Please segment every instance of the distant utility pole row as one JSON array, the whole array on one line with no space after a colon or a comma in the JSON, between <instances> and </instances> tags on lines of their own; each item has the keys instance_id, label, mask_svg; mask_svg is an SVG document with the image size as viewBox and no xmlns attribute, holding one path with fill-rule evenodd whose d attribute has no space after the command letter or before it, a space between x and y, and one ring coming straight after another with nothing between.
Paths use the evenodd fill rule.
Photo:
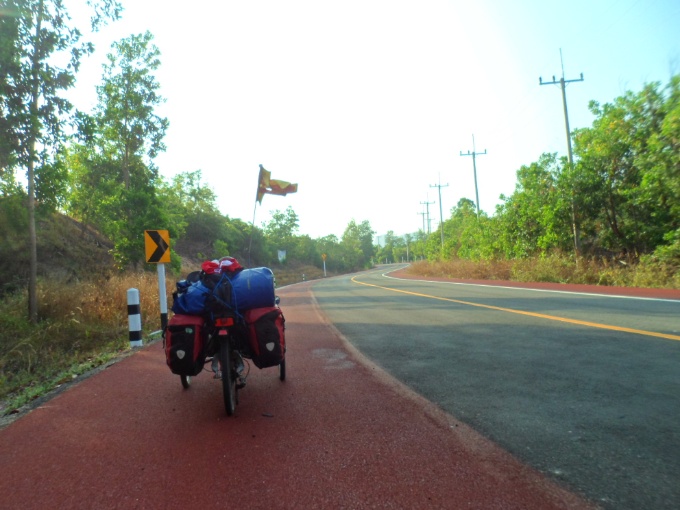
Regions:
<instances>
[{"instance_id":1,"label":"distant utility pole row","mask_svg":"<svg viewBox=\"0 0 680 510\"><path fill-rule=\"evenodd\" d=\"M474 135L473 133L472 137L473 145L473 149L470 153L469 149L465 155L461 150L460 152L460 156L472 156L474 177L476 200L477 217L479 217L480 212L479 197L477 181L476 162L476 155L483 155L487 154L486 148L482 153L476 153Z\"/></svg>"},{"instance_id":2,"label":"distant utility pole row","mask_svg":"<svg viewBox=\"0 0 680 510\"><path fill-rule=\"evenodd\" d=\"M580 74L580 78L576 79L566 80L564 76L564 66L562 56L562 51L560 48L560 56L562 68L562 76L559 81L553 76L552 82L545 82L539 76L539 85L561 85L566 130L568 153L568 159L569 167L573 168L573 157L566 96L566 84L574 82L584 81L583 73ZM479 219L480 211L480 205L478 187L476 164L476 157L488 154L485 148L483 152L476 152L474 133L472 136L472 151L468 150L465 154L460 150L460 156L472 156L477 216ZM572 189L571 209L573 233L574 237L574 247L577 254L580 253L580 235ZM444 244L443 221L443 215L441 195L441 187L448 187L448 184L442 184L440 179L439 184L430 185L431 188L437 187L439 195L441 244L443 250ZM427 217L427 233L431 234L429 206L435 202L419 202L423 205L426 205L426 211L418 213L423 216L423 230L425 233Z\"/></svg>"},{"instance_id":3,"label":"distant utility pole row","mask_svg":"<svg viewBox=\"0 0 680 510\"><path fill-rule=\"evenodd\" d=\"M444 185L441 184L441 179L439 179L439 184L430 185L431 188L436 187L438 188L439 201L440 215L440 233L442 250L444 248L444 244L443 221L443 215L441 195L441 187L448 187L448 183Z\"/></svg>"},{"instance_id":4,"label":"distant utility pole row","mask_svg":"<svg viewBox=\"0 0 680 510\"><path fill-rule=\"evenodd\" d=\"M473 166L475 185L477 215L479 218L479 197L477 181L476 166L476 156L480 155L484 155L487 153L486 149L480 153L476 151L474 136L472 134L473 148L472 152L468 151L464 154L461 150L460 155L463 156L472 156L473 160ZM440 237L442 249L444 248L443 215L443 210L441 196L441 188L450 186L447 184L441 184L441 178L438 184L430 185L431 188L438 188L440 215ZM420 202L421 204L426 206L426 211L418 213L423 216L423 232L426 232L426 221L427 223L427 233L430 234L431 232L430 224L431 222L429 209L429 205L434 204L434 202Z\"/></svg>"},{"instance_id":5,"label":"distant utility pole row","mask_svg":"<svg viewBox=\"0 0 680 510\"><path fill-rule=\"evenodd\" d=\"M562 51L560 48L560 55L562 71L562 78L557 82L554 75L551 82L544 82L539 76L539 85L546 85L559 84L561 87L566 130L568 153L568 162L570 169L573 168L573 157L567 105L566 94L566 83L584 81L583 72L578 79L565 80L564 73L564 67L562 55ZM571 207L572 225L574 240L574 247L576 254L580 253L580 229L578 225L577 218L573 196L573 191L572 189Z\"/></svg>"},{"instance_id":6,"label":"distant utility pole row","mask_svg":"<svg viewBox=\"0 0 680 510\"><path fill-rule=\"evenodd\" d=\"M420 204L425 205L426 205L426 212L420 214L426 214L427 218L427 233L429 234L431 233L431 229L430 224L431 223L429 209L429 205L434 204L434 202L420 202ZM425 222L423 226L423 231L425 231ZM425 221L425 215L422 220Z\"/></svg>"}]
</instances>

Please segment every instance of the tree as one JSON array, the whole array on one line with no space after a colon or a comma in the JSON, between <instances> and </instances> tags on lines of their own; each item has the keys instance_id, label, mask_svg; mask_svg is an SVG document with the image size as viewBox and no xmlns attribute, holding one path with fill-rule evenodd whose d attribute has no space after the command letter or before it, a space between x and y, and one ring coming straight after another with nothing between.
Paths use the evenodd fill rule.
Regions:
<instances>
[{"instance_id":1,"label":"tree","mask_svg":"<svg viewBox=\"0 0 680 510\"><path fill-rule=\"evenodd\" d=\"M273 250L283 250L291 253L295 245L295 235L299 228L299 218L290 205L284 212L279 210L273 211L270 221L264 224L264 232L268 242Z\"/></svg>"},{"instance_id":2,"label":"tree","mask_svg":"<svg viewBox=\"0 0 680 510\"><path fill-rule=\"evenodd\" d=\"M20 122L18 116L21 112L21 108L17 108L17 103L21 96L16 79L20 74L21 67L20 48L16 43L19 35L19 24L18 7L15 2L6 2L5 13L0 15L0 180L11 186L14 180L12 171L20 150L19 138L15 128Z\"/></svg>"},{"instance_id":3,"label":"tree","mask_svg":"<svg viewBox=\"0 0 680 510\"><path fill-rule=\"evenodd\" d=\"M609 251L622 252L635 259L640 255L651 251L664 242L664 235L677 227L677 186L678 171L674 161L678 153L678 143L674 141L673 114L678 108L678 77L663 91L659 83L647 84L640 93L628 92L609 104L590 103L590 109L596 117L592 127L578 130L575 135L575 152L579 158L576 169L580 187L577 197L586 200L578 205L586 216L585 221L597 237L599 246Z\"/></svg>"},{"instance_id":4,"label":"tree","mask_svg":"<svg viewBox=\"0 0 680 510\"><path fill-rule=\"evenodd\" d=\"M420 229L415 234L414 242L413 242L411 250L411 260L422 260L427 257L427 233Z\"/></svg>"},{"instance_id":5,"label":"tree","mask_svg":"<svg viewBox=\"0 0 680 510\"><path fill-rule=\"evenodd\" d=\"M389 230L385 235L384 246L378 250L377 257L380 262L386 262L390 263L399 262L406 257L406 243L404 238L395 235L393 231Z\"/></svg>"},{"instance_id":6,"label":"tree","mask_svg":"<svg viewBox=\"0 0 680 510\"><path fill-rule=\"evenodd\" d=\"M561 179L562 167L558 163L556 154L542 154L538 161L527 166L523 165L517 172L517 181L514 193L510 197L500 196L504 203L497 208L496 216L502 227L499 241L501 250L507 257L523 257L533 255L538 252L545 253L554 248L568 250L571 242L569 226L570 184Z\"/></svg>"},{"instance_id":7,"label":"tree","mask_svg":"<svg viewBox=\"0 0 680 510\"><path fill-rule=\"evenodd\" d=\"M98 134L99 147L104 155L118 162L120 177L126 189L134 188L136 180L143 184L157 178L157 170L153 163L153 159L166 148L163 141L169 122L155 113L155 109L166 101L157 93L160 86L153 74L160 66L160 51L153 43L153 35L148 31L143 34L133 35L111 45L114 52L107 54L108 63L104 65L103 83L97 88L99 99L94 116Z\"/></svg>"},{"instance_id":8,"label":"tree","mask_svg":"<svg viewBox=\"0 0 680 510\"><path fill-rule=\"evenodd\" d=\"M114 244L114 256L121 267L131 263L137 264L143 252L143 229L167 228L174 238L181 232L181 225L169 224L166 210L156 192L162 185L153 160L164 148L163 139L169 120L157 116L154 109L165 101L158 93L159 85L153 73L160 67L159 50L152 42L154 37L147 32L139 35L132 35L112 45L113 52L108 54L101 85L97 87L98 103L92 115L80 115L80 133L85 145L74 150L81 156L80 165L73 175L71 209L75 214L88 215L102 232L109 236Z\"/></svg>"},{"instance_id":9,"label":"tree","mask_svg":"<svg viewBox=\"0 0 680 510\"><path fill-rule=\"evenodd\" d=\"M336 235L331 234L315 240L318 253L322 255L326 254L326 267L329 271L340 272L344 271L346 267L343 258L340 241Z\"/></svg>"},{"instance_id":10,"label":"tree","mask_svg":"<svg viewBox=\"0 0 680 510\"><path fill-rule=\"evenodd\" d=\"M426 237L425 242L425 255L430 260L436 260L442 257L446 259L458 257L462 244L462 236L464 231L468 224L473 223L477 221L476 207L472 200L465 198L461 198L456 206L451 209L451 215L449 219L445 220L443 225L445 242L443 253L441 253L441 236L439 232L433 233Z\"/></svg>"},{"instance_id":11,"label":"tree","mask_svg":"<svg viewBox=\"0 0 680 510\"><path fill-rule=\"evenodd\" d=\"M289 258L303 263L321 265L321 257L318 252L316 243L307 235L295 236L293 247Z\"/></svg>"},{"instance_id":12,"label":"tree","mask_svg":"<svg viewBox=\"0 0 680 510\"><path fill-rule=\"evenodd\" d=\"M347 269L354 270L369 266L375 254L375 248L373 244L373 231L368 221L364 220L361 224L357 224L355 220L351 220L344 231L341 244L343 260Z\"/></svg>"},{"instance_id":13,"label":"tree","mask_svg":"<svg viewBox=\"0 0 680 510\"><path fill-rule=\"evenodd\" d=\"M82 32L69 24L71 20L62 0L7 0L3 10L1 30L9 39L2 38L0 59L9 66L3 68L2 87L0 134L5 141L0 148L0 163L3 167L3 174L17 168L25 168L28 182L27 206L29 219L30 272L29 277L29 319L35 323L38 318L37 287L37 245L35 225L36 186L39 182L46 183L46 179L39 180L41 172L54 157L64 139L63 127L73 106L62 96L63 91L73 86L81 58L94 50L93 44L81 42ZM110 19L117 19L122 9L118 0L88 1L95 11L90 23L93 31ZM65 66L57 65L54 56L68 54Z\"/></svg>"},{"instance_id":14,"label":"tree","mask_svg":"<svg viewBox=\"0 0 680 510\"><path fill-rule=\"evenodd\" d=\"M649 150L645 159L645 171L644 184L646 189L652 190L658 198L659 207L665 214L665 224L663 238L664 242L657 245L654 254L663 261L669 262L680 268L680 75L673 77L665 91L666 100L662 108L663 119L658 130L650 135L648 144Z\"/></svg>"}]
</instances>

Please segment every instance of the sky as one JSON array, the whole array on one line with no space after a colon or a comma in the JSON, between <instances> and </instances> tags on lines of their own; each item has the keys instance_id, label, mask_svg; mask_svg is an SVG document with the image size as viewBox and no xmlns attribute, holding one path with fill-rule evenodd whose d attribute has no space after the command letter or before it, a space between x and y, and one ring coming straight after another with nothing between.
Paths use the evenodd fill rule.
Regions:
<instances>
[{"instance_id":1,"label":"sky","mask_svg":"<svg viewBox=\"0 0 680 510\"><path fill-rule=\"evenodd\" d=\"M604 104L654 81L665 85L680 69L680 1L676 0L479 0L475 1L443 0L272 0L179 2L174 0L123 0L123 17L96 34L87 34L87 24L80 27L96 45L96 53L85 60L70 96L76 107L89 112L96 103L96 85L101 82L102 65L113 41L149 30L161 52L161 67L155 74L166 102L155 111L171 122L165 140L168 149L154 161L167 180L180 173L201 170L203 182L214 190L221 213L262 227L274 211L292 207L299 219L299 233L318 238L333 234L340 238L350 221L368 221L378 237L391 230L399 236L422 229L436 231L442 208L444 220L462 197L475 201L473 158L462 154L475 151L480 208L492 216L503 195L514 193L517 169L536 161L543 152L567 155L567 145L560 85L539 85L539 76L545 80L580 79L566 87L570 129L590 127L594 119L587 108L591 99ZM271 172L272 178L298 183L298 192L284 197L268 195L255 208L255 197L260 163ZM66 0L78 24L86 0Z\"/></svg>"}]
</instances>

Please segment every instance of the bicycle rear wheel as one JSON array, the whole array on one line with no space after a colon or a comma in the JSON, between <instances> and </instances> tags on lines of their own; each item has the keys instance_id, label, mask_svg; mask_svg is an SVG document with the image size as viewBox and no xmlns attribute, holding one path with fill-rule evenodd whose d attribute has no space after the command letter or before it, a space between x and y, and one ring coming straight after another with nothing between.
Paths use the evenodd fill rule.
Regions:
<instances>
[{"instance_id":1,"label":"bicycle rear wheel","mask_svg":"<svg viewBox=\"0 0 680 510\"><path fill-rule=\"evenodd\" d=\"M228 339L222 339L220 343L220 360L222 376L222 384L225 409L228 416L233 416L235 412L235 408L237 400L235 380L232 368L232 354Z\"/></svg>"},{"instance_id":2,"label":"bicycle rear wheel","mask_svg":"<svg viewBox=\"0 0 680 510\"><path fill-rule=\"evenodd\" d=\"M284 358L279 365L279 377L281 381L285 381L286 375L286 362Z\"/></svg>"}]
</instances>

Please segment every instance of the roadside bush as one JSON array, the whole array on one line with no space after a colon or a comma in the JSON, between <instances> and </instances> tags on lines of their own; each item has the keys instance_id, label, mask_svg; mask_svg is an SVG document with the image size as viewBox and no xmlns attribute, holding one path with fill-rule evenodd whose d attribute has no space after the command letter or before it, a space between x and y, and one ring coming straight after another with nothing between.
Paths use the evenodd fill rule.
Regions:
<instances>
[{"instance_id":1,"label":"roadside bush","mask_svg":"<svg viewBox=\"0 0 680 510\"><path fill-rule=\"evenodd\" d=\"M427 276L477 280L482 279L527 282L544 282L598 285L680 289L680 271L676 266L650 256L642 258L638 264L629 265L621 261L595 258L577 258L557 252L547 256L509 260L491 260L476 262L458 259L447 261L421 261L413 263L408 270L412 274Z\"/></svg>"}]
</instances>

